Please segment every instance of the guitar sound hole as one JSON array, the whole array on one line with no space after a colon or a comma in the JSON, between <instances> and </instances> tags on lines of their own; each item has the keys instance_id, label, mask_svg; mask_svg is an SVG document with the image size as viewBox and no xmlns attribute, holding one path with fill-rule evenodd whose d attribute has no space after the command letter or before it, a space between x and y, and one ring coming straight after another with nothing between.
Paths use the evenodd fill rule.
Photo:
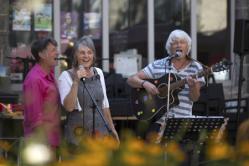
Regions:
<instances>
[{"instance_id":1,"label":"guitar sound hole","mask_svg":"<svg viewBox=\"0 0 249 166\"><path fill-rule=\"evenodd\" d=\"M167 90L167 84L165 83L163 83L159 85L158 88L159 92L158 97L162 99L165 99L167 96L167 92L168 88Z\"/></svg>"}]
</instances>

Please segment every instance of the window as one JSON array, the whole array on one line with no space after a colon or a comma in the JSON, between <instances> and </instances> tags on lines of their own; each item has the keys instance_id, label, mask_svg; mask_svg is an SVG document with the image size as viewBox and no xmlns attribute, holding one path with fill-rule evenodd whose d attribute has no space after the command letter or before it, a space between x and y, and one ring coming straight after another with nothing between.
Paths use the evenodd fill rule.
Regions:
<instances>
[{"instance_id":1,"label":"window","mask_svg":"<svg viewBox=\"0 0 249 166\"><path fill-rule=\"evenodd\" d=\"M199 61L208 66L210 66L220 61L224 58L230 60L230 30L228 26L229 24L229 15L228 11L229 6L228 4L228 0L218 0L220 1L212 0L198 0L197 3L198 12L197 19L197 39L198 47L197 45L198 59ZM229 72L222 71L214 75L217 80L224 80L229 78Z\"/></svg>"},{"instance_id":2,"label":"window","mask_svg":"<svg viewBox=\"0 0 249 166\"><path fill-rule=\"evenodd\" d=\"M138 55L145 59L147 58L147 45L148 47L147 40L147 0L110 0L109 14L110 38L110 60L113 64L114 55L122 53L127 54Z\"/></svg>"},{"instance_id":3,"label":"window","mask_svg":"<svg viewBox=\"0 0 249 166\"><path fill-rule=\"evenodd\" d=\"M79 1L75 0L71 1L63 0L61 2L61 53L67 58L66 63L62 61L61 65L62 69L71 68L72 60L72 52L73 44L80 38L85 35L91 36L94 41L96 49L97 62L97 66L101 66L102 48L101 40L102 36L102 24L101 26L102 18L102 0L93 0Z\"/></svg>"},{"instance_id":4,"label":"window","mask_svg":"<svg viewBox=\"0 0 249 166\"><path fill-rule=\"evenodd\" d=\"M36 39L41 37L48 36L52 36L52 32L53 30L52 26L53 18L53 5L52 0L43 1L11 0L10 3L10 13L9 36L10 55L8 56L11 76L12 82L22 82L28 72L30 68L34 63L30 50L31 43Z\"/></svg>"},{"instance_id":5,"label":"window","mask_svg":"<svg viewBox=\"0 0 249 166\"><path fill-rule=\"evenodd\" d=\"M166 55L165 44L170 32L176 29L182 29L188 33L190 32L190 0L174 0L176 1L168 0L156 0L155 3L155 59L159 59L165 57Z\"/></svg>"}]
</instances>

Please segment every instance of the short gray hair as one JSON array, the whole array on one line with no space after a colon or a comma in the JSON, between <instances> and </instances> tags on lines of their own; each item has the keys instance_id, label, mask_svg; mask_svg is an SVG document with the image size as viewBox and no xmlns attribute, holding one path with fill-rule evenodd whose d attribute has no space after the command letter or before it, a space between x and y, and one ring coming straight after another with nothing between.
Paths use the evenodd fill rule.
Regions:
<instances>
[{"instance_id":1,"label":"short gray hair","mask_svg":"<svg viewBox=\"0 0 249 166\"><path fill-rule=\"evenodd\" d=\"M172 43L177 39L183 39L187 42L188 46L188 51L187 53L188 55L191 49L191 39L189 35L184 31L179 29L178 29L176 30L175 30L171 32L165 45L165 49L166 49L168 54L171 55L172 55L171 48Z\"/></svg>"},{"instance_id":2,"label":"short gray hair","mask_svg":"<svg viewBox=\"0 0 249 166\"><path fill-rule=\"evenodd\" d=\"M72 64L74 68L78 68L79 65L77 59L77 51L78 51L80 47L84 46L90 48L93 52L94 53L93 58L93 62L92 66L95 63L96 59L96 51L94 43L90 36L84 36L82 37L75 43L73 51L73 60Z\"/></svg>"}]
</instances>

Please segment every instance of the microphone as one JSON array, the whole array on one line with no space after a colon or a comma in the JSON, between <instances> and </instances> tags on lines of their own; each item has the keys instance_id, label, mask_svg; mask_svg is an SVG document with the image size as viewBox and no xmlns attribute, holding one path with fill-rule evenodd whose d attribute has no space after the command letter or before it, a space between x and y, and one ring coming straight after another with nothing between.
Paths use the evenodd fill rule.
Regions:
<instances>
[{"instance_id":1,"label":"microphone","mask_svg":"<svg viewBox=\"0 0 249 166\"><path fill-rule=\"evenodd\" d=\"M174 56L175 57L180 57L182 54L182 52L178 50L176 50L176 52Z\"/></svg>"},{"instance_id":2,"label":"microphone","mask_svg":"<svg viewBox=\"0 0 249 166\"><path fill-rule=\"evenodd\" d=\"M83 65L79 65L79 70L83 70L84 72L85 69ZM81 78L79 79L84 82L85 81L85 77L83 77Z\"/></svg>"},{"instance_id":3,"label":"microphone","mask_svg":"<svg viewBox=\"0 0 249 166\"><path fill-rule=\"evenodd\" d=\"M176 58L181 56L182 55L182 51L176 50L176 53L172 55L169 56L171 59L176 57Z\"/></svg>"}]
</instances>

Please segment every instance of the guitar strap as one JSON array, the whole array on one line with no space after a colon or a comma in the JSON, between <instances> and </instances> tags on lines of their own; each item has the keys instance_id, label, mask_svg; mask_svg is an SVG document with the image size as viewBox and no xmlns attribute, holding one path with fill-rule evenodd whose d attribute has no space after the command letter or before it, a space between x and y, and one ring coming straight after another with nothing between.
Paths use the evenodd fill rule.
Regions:
<instances>
[{"instance_id":1,"label":"guitar strap","mask_svg":"<svg viewBox=\"0 0 249 166\"><path fill-rule=\"evenodd\" d=\"M187 56L190 60L194 61L202 65L204 69L209 69L209 67L205 65L201 62L197 60L192 58L193 57ZM205 79L208 80L208 74ZM206 82L207 84L208 86L208 81Z\"/></svg>"},{"instance_id":2,"label":"guitar strap","mask_svg":"<svg viewBox=\"0 0 249 166\"><path fill-rule=\"evenodd\" d=\"M193 57L187 56L188 59L196 62L200 64L205 68L209 68L209 67L205 65L201 62L197 60L192 58Z\"/></svg>"}]
</instances>

